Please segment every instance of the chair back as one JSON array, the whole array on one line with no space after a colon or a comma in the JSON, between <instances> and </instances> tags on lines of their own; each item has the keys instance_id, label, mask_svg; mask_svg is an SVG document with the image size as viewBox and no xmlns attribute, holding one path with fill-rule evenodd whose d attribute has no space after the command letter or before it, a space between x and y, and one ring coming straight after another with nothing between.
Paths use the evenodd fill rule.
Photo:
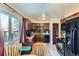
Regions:
<instances>
[{"instance_id":1,"label":"chair back","mask_svg":"<svg viewBox=\"0 0 79 59\"><path fill-rule=\"evenodd\" d=\"M39 43L35 43L32 47L32 52L30 53L36 55L41 56L46 56L48 53L48 45L46 43L42 43L38 42Z\"/></svg>"},{"instance_id":2,"label":"chair back","mask_svg":"<svg viewBox=\"0 0 79 59\"><path fill-rule=\"evenodd\" d=\"M22 45L21 43L15 43L11 45L12 46L6 47L4 49L4 56L19 56L21 53L19 49L23 46Z\"/></svg>"}]
</instances>

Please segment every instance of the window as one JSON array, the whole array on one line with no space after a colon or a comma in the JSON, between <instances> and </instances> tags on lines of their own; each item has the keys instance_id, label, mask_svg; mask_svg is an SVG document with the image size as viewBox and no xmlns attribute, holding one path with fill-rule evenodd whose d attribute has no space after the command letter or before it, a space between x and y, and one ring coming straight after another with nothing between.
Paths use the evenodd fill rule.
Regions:
<instances>
[{"instance_id":1,"label":"window","mask_svg":"<svg viewBox=\"0 0 79 59\"><path fill-rule=\"evenodd\" d=\"M9 38L9 25L8 27L9 23L9 16L6 14L0 13L1 21L1 23L3 31L4 38L4 42L8 42Z\"/></svg>"},{"instance_id":2,"label":"window","mask_svg":"<svg viewBox=\"0 0 79 59\"><path fill-rule=\"evenodd\" d=\"M20 20L13 16L9 14L2 12L0 12L0 18L3 32L4 38L4 44L5 42L4 46L6 43L10 43L16 40L20 41L19 40L20 36Z\"/></svg>"},{"instance_id":3,"label":"window","mask_svg":"<svg viewBox=\"0 0 79 59\"><path fill-rule=\"evenodd\" d=\"M11 20L12 24L12 27L11 25L12 29L11 32L12 30L12 37L13 35L12 39L14 40L18 40L20 36L19 34L20 34L19 30L20 26L19 28L20 24L19 22L21 22L16 18L13 17L11 18L12 22Z\"/></svg>"}]
</instances>

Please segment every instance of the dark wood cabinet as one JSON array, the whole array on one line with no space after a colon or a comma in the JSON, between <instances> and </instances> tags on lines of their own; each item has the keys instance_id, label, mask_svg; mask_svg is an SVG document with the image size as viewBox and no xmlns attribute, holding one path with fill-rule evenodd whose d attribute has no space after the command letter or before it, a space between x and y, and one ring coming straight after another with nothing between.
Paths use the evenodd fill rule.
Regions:
<instances>
[{"instance_id":1,"label":"dark wood cabinet","mask_svg":"<svg viewBox=\"0 0 79 59\"><path fill-rule=\"evenodd\" d=\"M29 29L34 30L40 29L49 30L49 23L32 23L30 24L29 25Z\"/></svg>"},{"instance_id":2,"label":"dark wood cabinet","mask_svg":"<svg viewBox=\"0 0 79 59\"><path fill-rule=\"evenodd\" d=\"M59 32L58 31L58 27L59 29L58 23L54 23L53 26L53 44L56 44L57 42L57 38L55 37L58 37Z\"/></svg>"}]
</instances>

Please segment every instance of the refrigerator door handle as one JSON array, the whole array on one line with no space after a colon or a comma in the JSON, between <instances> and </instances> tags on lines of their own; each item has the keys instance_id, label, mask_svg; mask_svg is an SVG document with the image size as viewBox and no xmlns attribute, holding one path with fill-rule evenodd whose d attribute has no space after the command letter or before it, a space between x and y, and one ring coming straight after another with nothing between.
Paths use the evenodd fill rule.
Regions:
<instances>
[{"instance_id":1,"label":"refrigerator door handle","mask_svg":"<svg viewBox=\"0 0 79 59\"><path fill-rule=\"evenodd\" d=\"M74 53L74 47L75 49L74 45L75 43L74 42L75 36L74 38L75 33L74 33L76 29L75 27L72 32L72 53Z\"/></svg>"}]
</instances>

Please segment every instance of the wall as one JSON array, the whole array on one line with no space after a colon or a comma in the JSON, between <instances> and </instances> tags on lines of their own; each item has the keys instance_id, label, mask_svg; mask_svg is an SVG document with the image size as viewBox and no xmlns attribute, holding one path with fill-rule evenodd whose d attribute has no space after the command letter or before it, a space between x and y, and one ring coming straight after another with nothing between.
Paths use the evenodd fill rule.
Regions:
<instances>
[{"instance_id":1,"label":"wall","mask_svg":"<svg viewBox=\"0 0 79 59\"><path fill-rule=\"evenodd\" d=\"M53 43L53 33L52 35L53 29L51 28L53 28L52 24L54 23L58 23L59 25L59 37L60 35L60 20L58 19L51 19L49 25L50 23L49 29L50 27L50 45L54 44Z\"/></svg>"},{"instance_id":2,"label":"wall","mask_svg":"<svg viewBox=\"0 0 79 59\"><path fill-rule=\"evenodd\" d=\"M32 20L32 23L50 23L50 21L53 23L59 23L59 20L57 19L50 18L52 19L44 20Z\"/></svg>"}]
</instances>

